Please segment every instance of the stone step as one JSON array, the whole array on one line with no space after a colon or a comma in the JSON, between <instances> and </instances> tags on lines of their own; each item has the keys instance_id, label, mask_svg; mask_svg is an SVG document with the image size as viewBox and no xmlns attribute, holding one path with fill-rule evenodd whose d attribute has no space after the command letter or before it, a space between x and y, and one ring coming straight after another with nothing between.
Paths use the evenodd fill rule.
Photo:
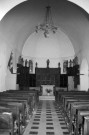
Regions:
<instances>
[{"instance_id":1,"label":"stone step","mask_svg":"<svg viewBox=\"0 0 89 135\"><path fill-rule=\"evenodd\" d=\"M39 96L39 100L55 100L55 96Z\"/></svg>"}]
</instances>

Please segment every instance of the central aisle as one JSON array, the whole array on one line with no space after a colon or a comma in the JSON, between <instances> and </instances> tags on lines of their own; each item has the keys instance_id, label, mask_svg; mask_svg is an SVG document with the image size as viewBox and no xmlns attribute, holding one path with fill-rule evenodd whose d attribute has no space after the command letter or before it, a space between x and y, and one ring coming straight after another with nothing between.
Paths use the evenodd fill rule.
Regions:
<instances>
[{"instance_id":1,"label":"central aisle","mask_svg":"<svg viewBox=\"0 0 89 135\"><path fill-rule=\"evenodd\" d=\"M39 101L39 104L37 109L34 113L28 124L28 126L27 126L25 131L23 135L70 135L68 134L68 130L67 128L64 120L59 109L58 108L58 107L55 102L56 101L49 101L51 100L47 101L43 100L44 101Z\"/></svg>"}]
</instances>

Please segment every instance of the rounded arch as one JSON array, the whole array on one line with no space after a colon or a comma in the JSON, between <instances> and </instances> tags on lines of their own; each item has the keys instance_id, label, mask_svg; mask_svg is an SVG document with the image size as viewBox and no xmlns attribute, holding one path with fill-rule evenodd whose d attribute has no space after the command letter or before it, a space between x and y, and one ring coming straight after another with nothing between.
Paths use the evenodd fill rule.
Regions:
<instances>
[{"instance_id":1,"label":"rounded arch","mask_svg":"<svg viewBox=\"0 0 89 135\"><path fill-rule=\"evenodd\" d=\"M61 31L63 30L58 28L57 32L54 34L50 32L50 34L48 38L45 38L43 33L44 32L40 31L37 33L33 32L35 33L32 33L26 41L23 47L22 54L24 56L26 56L38 58L61 58L70 57L74 57L75 53L73 46L73 45L70 39L67 35L67 34L64 33L64 31Z\"/></svg>"},{"instance_id":2,"label":"rounded arch","mask_svg":"<svg viewBox=\"0 0 89 135\"><path fill-rule=\"evenodd\" d=\"M6 46L8 49L11 45L11 49L15 48L15 53L16 51L15 57L16 59L19 54L19 52L17 53L18 49L20 51L22 48L25 42L29 36L33 31L32 31L37 24L38 22L42 22L43 21L44 11L45 6L47 6L47 1L43 0L29 0L27 1L22 3L22 1L18 6L18 4L12 7L14 8L8 12L3 18L0 23L0 35L4 39L1 43L0 41L0 50L2 45L3 47L3 41ZM53 20L55 20L55 24L57 24L65 30L68 35L69 39L71 36L71 41L74 47L75 53L84 47L85 49L88 48L89 38L89 19L88 14L85 14L84 10L75 4L73 4L69 2L66 0L50 0L51 4L55 13ZM2 59L5 61L8 55L9 52L5 54L5 58ZM7 43L8 40L8 45ZM80 47L82 48L77 48ZM29 7L30 5L30 9ZM0 40L1 42L1 38ZM10 50L9 48L8 50Z\"/></svg>"},{"instance_id":3,"label":"rounded arch","mask_svg":"<svg viewBox=\"0 0 89 135\"><path fill-rule=\"evenodd\" d=\"M23 2L28 1L26 0L20 0L16 1L16 0L11 2L10 0L6 1L5 2L4 0L0 2L0 20L2 20L5 15L9 12L11 11L9 10L11 10L16 6Z\"/></svg>"},{"instance_id":4,"label":"rounded arch","mask_svg":"<svg viewBox=\"0 0 89 135\"><path fill-rule=\"evenodd\" d=\"M18 5L10 11L6 15L2 20L1 22L2 26L0 27L2 27L0 31L4 34L2 35L7 38L7 41L11 40L10 43L14 45L12 46L19 45L19 47L24 45L24 43L32 32L34 28L37 24L38 22L42 22L43 18L44 11L45 5L47 5L48 4L44 1L39 0L38 3L39 4L34 5L35 1L33 0L32 2L28 1L25 2ZM79 7L67 1L57 1L58 4L53 0L51 4L55 13L56 16L52 19L55 20L55 24L59 24L59 27L63 28L65 30L71 41L74 45L75 46L74 49L79 50L78 49L78 45L81 44L82 46L82 41L79 39L83 39L81 38L81 34L84 38L83 34L86 35L83 33L87 31L83 29L88 25L83 23L86 23L87 19L87 18L83 16L86 15L82 13L81 7L80 9L77 8ZM39 6L42 4L42 5L41 9ZM66 7L65 10L65 12L62 11L64 11L64 7ZM83 27L80 25L85 25L84 27ZM82 21L80 23L80 20L84 20ZM83 28L81 30L80 26ZM81 16L79 19L79 15ZM32 17L33 15L34 17L34 18ZM77 29L75 27L76 25ZM71 9L71 14L70 12ZM30 9L29 7L30 5ZM57 8L57 12L56 10ZM72 14L73 12L73 16ZM78 17L77 15L78 13ZM23 18L23 22L22 20ZM77 35L78 33L78 37ZM75 39L76 37L76 41ZM42 3L43 2L43 5ZM79 42L81 43L78 43ZM77 49L76 48L77 46Z\"/></svg>"},{"instance_id":5,"label":"rounded arch","mask_svg":"<svg viewBox=\"0 0 89 135\"><path fill-rule=\"evenodd\" d=\"M88 0L85 1L81 0L83 1L75 0L67 0L77 5L87 12L88 14L89 12L88 3L89 5L88 1L89 2Z\"/></svg>"},{"instance_id":6,"label":"rounded arch","mask_svg":"<svg viewBox=\"0 0 89 135\"><path fill-rule=\"evenodd\" d=\"M88 89L88 68L89 70L88 62L86 58L83 58L80 66L80 90L82 91L83 90L87 91Z\"/></svg>"},{"instance_id":7,"label":"rounded arch","mask_svg":"<svg viewBox=\"0 0 89 135\"><path fill-rule=\"evenodd\" d=\"M44 13L45 6L47 6L47 1L44 0L40 1L42 0L34 1L36 0L30 1L31 0L21 3L8 12L4 17L0 23L0 29L1 35L5 37L5 41L8 41L8 44L12 46L11 47L13 50L15 47L16 51L16 59L19 53L19 52L21 53L23 47L25 42L30 35L31 35L34 30L35 26L43 21ZM71 3L71 2L64 0L59 0L61 1L55 0L57 1L53 0L50 1L51 7L52 5L53 13L55 13L56 14L52 16L52 18L55 23L56 24L65 31L72 43L74 48L75 54L78 52L79 52L80 47L84 46L88 43L87 40L89 39L86 35L87 32L89 36L89 26L88 19L82 9L74 4ZM85 44L84 41L85 37L87 38ZM33 3L37 2L36 3L36 4ZM18 50L18 54L17 53Z\"/></svg>"},{"instance_id":8,"label":"rounded arch","mask_svg":"<svg viewBox=\"0 0 89 135\"><path fill-rule=\"evenodd\" d=\"M11 2L7 1L9 2L3 0L3 3L1 0L0 7L1 11L0 12L0 20L2 20L5 15L12 9L16 6L28 0L20 0L16 1L16 0L12 2L10 1ZM84 4L82 4L78 2L71 0L67 0L70 2L71 2L80 7L88 13L89 13L88 9L85 4L83 1L82 3L84 3Z\"/></svg>"}]
</instances>

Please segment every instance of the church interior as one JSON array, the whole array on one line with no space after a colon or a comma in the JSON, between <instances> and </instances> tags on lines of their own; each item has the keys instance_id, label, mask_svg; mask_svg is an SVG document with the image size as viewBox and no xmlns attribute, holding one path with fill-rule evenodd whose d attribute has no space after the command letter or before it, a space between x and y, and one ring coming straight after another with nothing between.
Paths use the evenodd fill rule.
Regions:
<instances>
[{"instance_id":1,"label":"church interior","mask_svg":"<svg viewBox=\"0 0 89 135\"><path fill-rule=\"evenodd\" d=\"M0 3L0 135L66 135L89 135L89 129L88 131L89 123L89 58L89 8L88 10L89 4L88 0L86 0L86 4L83 0L36 0L16 0L12 2L11 0L1 0Z\"/></svg>"}]
</instances>

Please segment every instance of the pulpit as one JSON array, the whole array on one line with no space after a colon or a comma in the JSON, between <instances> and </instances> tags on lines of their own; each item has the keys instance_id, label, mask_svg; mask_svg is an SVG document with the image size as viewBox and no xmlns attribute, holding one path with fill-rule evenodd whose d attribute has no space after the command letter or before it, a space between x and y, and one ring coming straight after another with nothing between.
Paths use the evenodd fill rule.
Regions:
<instances>
[{"instance_id":1,"label":"pulpit","mask_svg":"<svg viewBox=\"0 0 89 135\"><path fill-rule=\"evenodd\" d=\"M42 96L53 96L54 94L54 89L55 85L41 85L42 91Z\"/></svg>"}]
</instances>

